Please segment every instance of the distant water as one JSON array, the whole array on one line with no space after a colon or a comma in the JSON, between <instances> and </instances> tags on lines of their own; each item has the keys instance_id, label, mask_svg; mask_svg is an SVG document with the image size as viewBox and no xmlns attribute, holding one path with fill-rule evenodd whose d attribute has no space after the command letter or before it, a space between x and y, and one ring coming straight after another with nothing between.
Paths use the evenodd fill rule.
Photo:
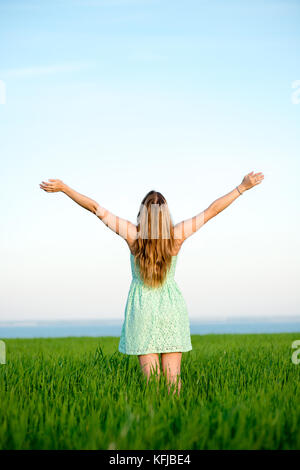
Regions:
<instances>
[{"instance_id":1,"label":"distant water","mask_svg":"<svg viewBox=\"0 0 300 470\"><path fill-rule=\"evenodd\" d=\"M50 322L46 323L38 322L0 323L0 339L12 338L72 337L89 336L91 337L110 336L119 337L121 333L122 321L114 321L106 322ZM197 334L201 335L212 334L234 334L267 333L299 332L299 340L300 338L300 317L295 320L288 321L270 320L260 321L252 320L207 321L200 322L190 321L191 334Z\"/></svg>"}]
</instances>

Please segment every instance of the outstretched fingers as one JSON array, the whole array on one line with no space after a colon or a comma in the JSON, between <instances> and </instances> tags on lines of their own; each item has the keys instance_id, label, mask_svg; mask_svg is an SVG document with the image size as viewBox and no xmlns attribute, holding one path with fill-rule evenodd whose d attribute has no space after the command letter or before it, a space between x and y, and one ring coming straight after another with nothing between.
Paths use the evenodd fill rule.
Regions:
<instances>
[{"instance_id":1,"label":"outstretched fingers","mask_svg":"<svg viewBox=\"0 0 300 470\"><path fill-rule=\"evenodd\" d=\"M53 192L54 188L53 187L53 183L49 183L42 181L41 185L40 183L40 188L48 192Z\"/></svg>"},{"instance_id":2,"label":"outstretched fingers","mask_svg":"<svg viewBox=\"0 0 300 470\"><path fill-rule=\"evenodd\" d=\"M264 176L262 172L258 172L260 173L255 173L257 174L253 175L255 180L255 184L258 184L262 182L264 178Z\"/></svg>"},{"instance_id":3,"label":"outstretched fingers","mask_svg":"<svg viewBox=\"0 0 300 470\"><path fill-rule=\"evenodd\" d=\"M61 181L57 179L48 179L49 182L42 181L41 185L40 183L40 188L48 192L55 192L60 190L60 185Z\"/></svg>"},{"instance_id":4,"label":"outstretched fingers","mask_svg":"<svg viewBox=\"0 0 300 470\"><path fill-rule=\"evenodd\" d=\"M254 171L253 171L249 173L248 173L247 177L248 176L253 186L254 186L261 183L263 181L264 177L263 173L261 172L254 173Z\"/></svg>"}]
</instances>

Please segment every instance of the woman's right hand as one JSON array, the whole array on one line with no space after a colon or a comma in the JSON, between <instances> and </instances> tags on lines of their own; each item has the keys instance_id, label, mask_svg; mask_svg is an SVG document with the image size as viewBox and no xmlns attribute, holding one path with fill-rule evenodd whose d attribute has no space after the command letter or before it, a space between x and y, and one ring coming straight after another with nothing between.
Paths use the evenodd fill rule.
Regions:
<instances>
[{"instance_id":1,"label":"woman's right hand","mask_svg":"<svg viewBox=\"0 0 300 470\"><path fill-rule=\"evenodd\" d=\"M242 188L242 191L245 191L250 189L258 184L260 184L264 178L263 172L255 173L252 171L244 177L242 182L239 186L239 188Z\"/></svg>"}]
</instances>

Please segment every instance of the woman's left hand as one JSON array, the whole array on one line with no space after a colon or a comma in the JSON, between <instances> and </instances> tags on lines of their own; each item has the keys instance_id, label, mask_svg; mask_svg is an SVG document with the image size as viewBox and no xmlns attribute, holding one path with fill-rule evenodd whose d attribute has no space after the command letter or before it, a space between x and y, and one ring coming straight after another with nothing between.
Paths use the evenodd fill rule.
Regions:
<instances>
[{"instance_id":1,"label":"woman's left hand","mask_svg":"<svg viewBox=\"0 0 300 470\"><path fill-rule=\"evenodd\" d=\"M48 180L50 183L42 181L42 183L40 183L40 188L46 191L47 192L58 192L63 190L64 184L62 180L58 179L48 179Z\"/></svg>"}]
</instances>

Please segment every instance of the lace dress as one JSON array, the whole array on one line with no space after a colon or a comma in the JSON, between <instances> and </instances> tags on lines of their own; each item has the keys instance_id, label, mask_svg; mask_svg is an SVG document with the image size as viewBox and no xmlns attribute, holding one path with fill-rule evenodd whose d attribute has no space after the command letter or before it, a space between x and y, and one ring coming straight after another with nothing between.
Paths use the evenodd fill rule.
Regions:
<instances>
[{"instance_id":1,"label":"lace dress","mask_svg":"<svg viewBox=\"0 0 300 470\"><path fill-rule=\"evenodd\" d=\"M135 267L134 256L130 252L130 258L132 275L132 279L127 299L125 310L125 315L118 349L122 353L127 354L138 355L151 353L184 352L192 350L189 321L187 307L182 294L174 278L175 271L177 260L177 256L173 256L169 271L163 285L158 288L152 288L145 285L140 276L138 265Z\"/></svg>"}]
</instances>

